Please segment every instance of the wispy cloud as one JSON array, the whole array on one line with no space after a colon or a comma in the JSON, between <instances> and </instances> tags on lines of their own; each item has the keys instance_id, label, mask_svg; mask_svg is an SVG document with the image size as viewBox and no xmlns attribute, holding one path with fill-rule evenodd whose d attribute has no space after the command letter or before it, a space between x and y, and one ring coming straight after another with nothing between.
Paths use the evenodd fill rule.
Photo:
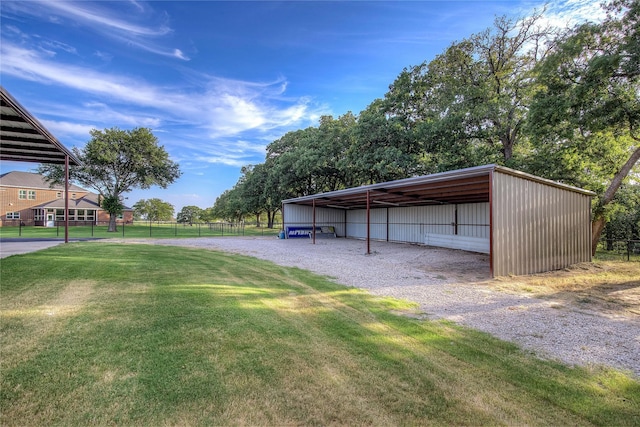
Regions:
<instances>
[{"instance_id":1,"label":"wispy cloud","mask_svg":"<svg viewBox=\"0 0 640 427\"><path fill-rule=\"evenodd\" d=\"M136 25L113 16L109 9L100 8L100 4L84 3L73 3L62 1L45 1L39 3L68 17L73 17L78 21L90 25L94 25L114 31L118 31L129 35L154 36L160 36L168 34L172 31L168 26L164 25L155 28L153 27ZM90 5L93 9L89 8Z\"/></svg>"},{"instance_id":2,"label":"wispy cloud","mask_svg":"<svg viewBox=\"0 0 640 427\"><path fill-rule=\"evenodd\" d=\"M173 33L167 22L167 17L162 14L151 14L144 6L137 2L120 3L120 7L133 6L131 14L122 13L121 7L116 10L112 7L107 8L103 6L102 2L75 2L46 0L42 1L4 2L3 7L7 13L13 13L22 16L32 16L62 25L66 22L71 22L75 25L81 25L93 31L115 40L125 46L134 46L139 49L163 56L176 58L185 61L190 59L181 49L164 46L153 41ZM155 25L146 24L147 20L153 18L159 22ZM139 24L135 22L136 17L144 20L145 24ZM126 15L128 19L123 19L122 15Z\"/></svg>"},{"instance_id":3,"label":"wispy cloud","mask_svg":"<svg viewBox=\"0 0 640 427\"><path fill-rule=\"evenodd\" d=\"M80 105L50 108L54 116L56 109L64 112L64 116L77 118L78 124L74 127L64 120L50 122L51 129L64 134L84 131L86 136L90 128L110 127L116 124L124 127L145 126L161 130L176 127L188 129L178 137L174 135L169 138L177 152L189 147L190 155L204 162L236 166L241 166L263 156L266 144L265 136L280 135L293 128L315 124L320 115L329 113L326 107L313 105L309 98L286 98L287 80L281 77L269 82L249 82L199 74L190 87L165 87L152 84L140 78L103 73L89 68L67 64L38 50L29 49L4 41L0 47L2 58L2 73L48 85L53 85L80 92L87 101ZM265 141L264 144L249 143L249 140Z\"/></svg>"},{"instance_id":4,"label":"wispy cloud","mask_svg":"<svg viewBox=\"0 0 640 427\"><path fill-rule=\"evenodd\" d=\"M548 3L543 19L550 26L561 29L570 27L587 22L597 22L602 21L607 14L601 6L601 2L590 0L566 0L568 1L552 2Z\"/></svg>"},{"instance_id":5,"label":"wispy cloud","mask_svg":"<svg viewBox=\"0 0 640 427\"><path fill-rule=\"evenodd\" d=\"M88 138L89 132L94 126L83 124L76 123L65 121L41 120L42 124L51 132L59 138L63 136L67 136L71 135L80 138Z\"/></svg>"}]
</instances>

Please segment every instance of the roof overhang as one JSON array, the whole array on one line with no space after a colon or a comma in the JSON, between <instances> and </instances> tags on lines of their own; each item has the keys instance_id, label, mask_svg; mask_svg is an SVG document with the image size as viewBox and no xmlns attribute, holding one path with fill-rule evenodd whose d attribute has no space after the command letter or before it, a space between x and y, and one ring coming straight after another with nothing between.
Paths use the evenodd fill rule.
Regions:
<instances>
[{"instance_id":1,"label":"roof overhang","mask_svg":"<svg viewBox=\"0 0 640 427\"><path fill-rule=\"evenodd\" d=\"M284 200L283 204L314 205L318 207L324 207L340 209L366 209L368 200L371 208L423 206L428 205L455 204L489 202L490 198L491 174L495 171L507 174L591 196L595 194L589 191L559 183L504 167L492 164L387 182Z\"/></svg>"},{"instance_id":2,"label":"roof overhang","mask_svg":"<svg viewBox=\"0 0 640 427\"><path fill-rule=\"evenodd\" d=\"M0 95L1 99L0 110L0 160L57 164L65 164L65 159L68 155L70 165L79 165L80 161L65 147L34 117L14 98L6 91L4 87L0 86Z\"/></svg>"}]
</instances>

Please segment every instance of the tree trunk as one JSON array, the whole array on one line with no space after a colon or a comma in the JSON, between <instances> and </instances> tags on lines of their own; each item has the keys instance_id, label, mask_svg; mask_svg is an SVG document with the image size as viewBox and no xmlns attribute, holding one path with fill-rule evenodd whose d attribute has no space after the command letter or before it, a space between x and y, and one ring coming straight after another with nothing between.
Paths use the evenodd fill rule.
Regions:
<instances>
[{"instance_id":1,"label":"tree trunk","mask_svg":"<svg viewBox=\"0 0 640 427\"><path fill-rule=\"evenodd\" d=\"M256 213L256 227L259 228L260 228L260 213Z\"/></svg>"},{"instance_id":2,"label":"tree trunk","mask_svg":"<svg viewBox=\"0 0 640 427\"><path fill-rule=\"evenodd\" d=\"M276 212L275 211L271 212L272 211L267 211L268 223L268 224L267 228L272 229L273 229L274 225L274 221Z\"/></svg>"},{"instance_id":3,"label":"tree trunk","mask_svg":"<svg viewBox=\"0 0 640 427\"><path fill-rule=\"evenodd\" d=\"M640 147L638 147L631 155L630 157L620 170L613 178L609 186L599 202L599 212L595 214L592 224L592 256L594 256L596 251L597 245L606 222L604 217L603 208L612 201L616 193L623 181L628 175L631 170L640 159Z\"/></svg>"},{"instance_id":4,"label":"tree trunk","mask_svg":"<svg viewBox=\"0 0 640 427\"><path fill-rule=\"evenodd\" d=\"M112 213L110 214L109 223L108 232L117 232L117 225L116 221L117 219L117 215Z\"/></svg>"},{"instance_id":5,"label":"tree trunk","mask_svg":"<svg viewBox=\"0 0 640 427\"><path fill-rule=\"evenodd\" d=\"M592 224L592 256L595 256L598 243L602 232L605 226L605 219L603 213L594 217Z\"/></svg>"}]
</instances>

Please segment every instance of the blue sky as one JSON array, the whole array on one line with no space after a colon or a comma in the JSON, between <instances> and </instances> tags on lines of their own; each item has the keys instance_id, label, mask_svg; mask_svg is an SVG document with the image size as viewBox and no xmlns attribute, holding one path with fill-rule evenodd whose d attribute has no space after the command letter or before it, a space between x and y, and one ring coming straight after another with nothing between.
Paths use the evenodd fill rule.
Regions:
<instances>
[{"instance_id":1,"label":"blue sky","mask_svg":"<svg viewBox=\"0 0 640 427\"><path fill-rule=\"evenodd\" d=\"M543 5L544 1L301 1L235 1L103 1L89 2L1 0L0 76L2 85L67 147L82 147L89 140L89 129L149 127L181 169L184 175L167 189L136 190L126 195L129 207L140 199L159 198L174 205L176 213L185 205L212 207L216 197L236 183L243 165L263 163L266 146L289 131L317 125L320 115L339 116L349 111L357 114L377 98L382 98L403 68L431 60L452 43L490 27L496 16L524 17ZM559 26L596 18L602 14L595 0L549 1L547 20ZM2 162L2 172L34 170L35 164Z\"/></svg>"}]
</instances>

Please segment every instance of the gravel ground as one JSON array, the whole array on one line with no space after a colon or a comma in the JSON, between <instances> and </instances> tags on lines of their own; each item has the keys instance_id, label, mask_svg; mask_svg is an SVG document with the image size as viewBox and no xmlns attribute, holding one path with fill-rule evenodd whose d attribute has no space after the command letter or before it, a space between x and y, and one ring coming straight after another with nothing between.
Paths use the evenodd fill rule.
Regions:
<instances>
[{"instance_id":1,"label":"gravel ground","mask_svg":"<svg viewBox=\"0 0 640 427\"><path fill-rule=\"evenodd\" d=\"M640 378L640 319L636 318L608 316L597 312L559 304L551 300L505 293L491 288L488 256L449 249L382 242L371 242L371 255L366 255L366 242L346 239L317 239L315 246L307 239L279 240L275 238L214 238L154 240L156 244L196 247L238 253L271 261L280 265L298 267L331 277L338 283L369 290L372 294L401 298L417 302L428 319L447 319L491 334L502 339L514 342L542 357L560 360L571 365L606 365L630 371ZM121 242L133 243L129 238ZM147 239L139 243L149 243Z\"/></svg>"}]
</instances>

